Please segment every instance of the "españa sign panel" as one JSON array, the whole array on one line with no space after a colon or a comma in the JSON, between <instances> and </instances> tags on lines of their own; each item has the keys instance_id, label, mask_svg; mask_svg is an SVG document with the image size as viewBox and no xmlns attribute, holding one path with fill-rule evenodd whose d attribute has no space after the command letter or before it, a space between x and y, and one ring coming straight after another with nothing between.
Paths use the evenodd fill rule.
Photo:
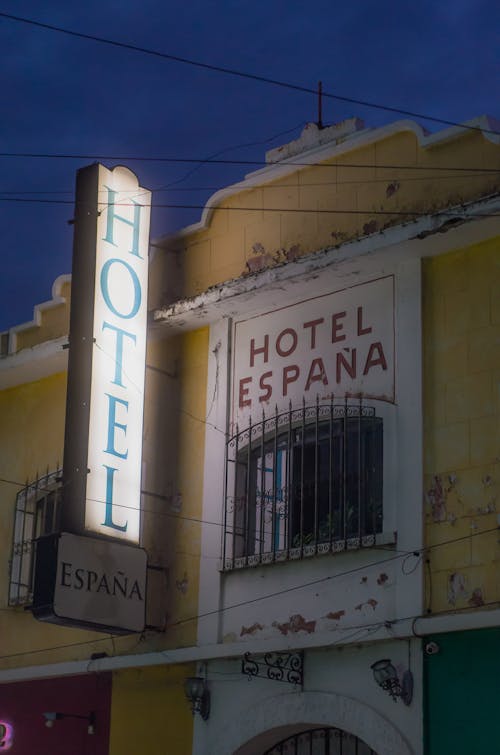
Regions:
<instances>
[{"instance_id":1,"label":"espa\u00f1a sign panel","mask_svg":"<svg viewBox=\"0 0 500 755\"><path fill-rule=\"evenodd\" d=\"M135 546L65 533L42 537L37 541L34 592L32 611L38 619L52 623L97 628L103 631L138 632L144 630L146 595L146 551Z\"/></svg>"},{"instance_id":2,"label":"espa\u00f1a sign panel","mask_svg":"<svg viewBox=\"0 0 500 755\"><path fill-rule=\"evenodd\" d=\"M249 420L259 421L263 409L285 411L291 403L293 408L314 402L317 396L320 400L358 396L394 401L394 280L391 275L349 288L306 300L238 322L234 326L232 417L234 425L245 426Z\"/></svg>"},{"instance_id":3,"label":"espa\u00f1a sign panel","mask_svg":"<svg viewBox=\"0 0 500 755\"><path fill-rule=\"evenodd\" d=\"M96 164L78 171L75 213L75 222L65 447L63 529L82 534L93 533L139 543L145 357L146 343L150 192L140 187L136 177L128 168L120 167L110 170Z\"/></svg>"}]
</instances>

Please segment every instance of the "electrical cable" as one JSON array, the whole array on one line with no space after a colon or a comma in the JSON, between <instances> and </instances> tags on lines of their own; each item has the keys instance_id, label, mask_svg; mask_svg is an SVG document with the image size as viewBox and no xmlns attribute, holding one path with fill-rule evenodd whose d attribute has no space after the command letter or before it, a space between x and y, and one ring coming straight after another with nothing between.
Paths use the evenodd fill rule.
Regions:
<instances>
[{"instance_id":1,"label":"electrical cable","mask_svg":"<svg viewBox=\"0 0 500 755\"><path fill-rule=\"evenodd\" d=\"M137 635L138 633L113 635L86 641L24 651L4 655L0 655L0 660L9 659L22 656L67 649L73 647L90 645L100 642L113 642L120 639L126 639ZM346 627L344 631L359 628L359 630L366 629L371 629L374 631L388 625L393 625L404 622L412 621L413 625L420 619L428 618L429 617L421 614L415 614L390 620L384 620L361 625ZM466 612L470 613L472 608L468 607L456 608L439 612L436 616L443 616L459 614ZM485 602L483 607L499 606L500 600ZM168 655L171 650L160 651L168 663L169 659ZM329 642L327 647L341 643L344 638L340 638L338 642ZM12 609L0 609L0 610L12 612ZM417 637L422 637L426 635L414 635ZM411 631L415 632L413 626Z\"/></svg>"},{"instance_id":2,"label":"electrical cable","mask_svg":"<svg viewBox=\"0 0 500 755\"><path fill-rule=\"evenodd\" d=\"M458 542L489 533L498 531L498 526L487 530L476 531L463 536L429 546L403 551L391 550L397 554L369 566L378 566L384 563L404 558L401 567L403 575L408 576L416 569L424 553L429 552L434 548ZM203 614L181 620L169 626L174 626L237 607L262 600L319 583L355 572L369 567L363 566L353 570L339 573L335 575L330 575L303 585L299 585L268 595L258 597L254 599ZM203 524L209 524L222 527L224 523L218 522L211 522L204 520L197 520L193 518L183 517L175 513L151 511L143 509L144 513L150 513L156 515L165 515L180 519L187 519ZM417 557L414 567L407 570L405 564L410 556ZM146 491L140 491L145 495L151 495L162 500L172 500L168 497ZM1 477L0 481L22 487L26 487L25 483L20 483ZM117 503L116 508L135 509L132 507ZM99 503L105 503L105 501L95 499ZM206 420L196 419L207 424Z\"/></svg>"},{"instance_id":3,"label":"electrical cable","mask_svg":"<svg viewBox=\"0 0 500 755\"><path fill-rule=\"evenodd\" d=\"M416 553L417 551L423 553L433 549L492 532L498 531L498 527L487 530L478 531L459 538L455 538L418 549L401 553L380 561L358 567L331 575L327 575L320 578L248 600L176 621L166 627L167 630L194 621L214 615L218 615L234 608L238 608L287 593L302 589L334 579L347 576L374 567L379 567L386 563L392 562ZM77 645L86 645L98 641L103 641L111 639L107 637L95 640L18 653L0 657L0 659L41 652L47 652ZM422 618L418 615L393 620L389 623L393 624L405 620ZM463 609L457 609L447 612L439 612L439 616L445 613L453 613L463 610L470 610L470 606ZM499 603L500 601L492 601L483 605L494 605ZM1 609L6 612L13 609ZM377 623L387 624L387 621ZM128 636L135 634L131 632ZM345 629L352 629L352 626ZM365 627L370 625L361 625Z\"/></svg>"},{"instance_id":4,"label":"electrical cable","mask_svg":"<svg viewBox=\"0 0 500 755\"><path fill-rule=\"evenodd\" d=\"M475 166L437 166L394 164L384 163L349 163L343 162L325 163L327 159L335 159L334 155L321 162L303 162L292 159L269 164L261 160L245 160L191 157L114 155L75 153L56 153L0 152L0 157L7 157L33 159L70 159L118 162L122 161L129 162L133 161L171 163L201 163L218 165L247 166L260 168L271 167L299 167L332 169L338 167L343 168L362 169L371 168L383 170L394 170L452 172L462 172L467 173L479 171L486 174L496 174L500 173L500 168L490 168Z\"/></svg>"},{"instance_id":5,"label":"electrical cable","mask_svg":"<svg viewBox=\"0 0 500 755\"><path fill-rule=\"evenodd\" d=\"M304 184L291 183L289 184L283 183L264 185L263 187L266 191L281 190L287 188L305 190L303 189L331 186L359 185L359 180L331 180L333 181L311 182ZM17 195L21 196L30 195L41 195L64 194L74 197L74 190L34 190L0 189L0 195ZM169 193L174 192L218 192L221 186L202 186L176 187L172 189L168 188ZM424 181L433 181L450 180L449 176L442 175L428 176L419 176L405 177L403 182ZM387 184L390 178L376 178L372 179L363 179L363 185L372 184ZM231 184L231 189L241 188L242 191L249 191L248 187L243 181ZM490 175L477 168L477 172L471 174L466 178L481 178ZM153 194L163 191L167 191L167 188L159 187L152 190ZM103 190L97 193L108 194L107 190Z\"/></svg>"},{"instance_id":6,"label":"electrical cable","mask_svg":"<svg viewBox=\"0 0 500 755\"><path fill-rule=\"evenodd\" d=\"M408 210L404 211L392 210L354 209L295 208L277 207L227 206L214 206L199 204L151 203L153 204L142 204L141 207L149 207L157 209L187 209L240 212L264 212L268 213L277 212L281 213L324 214L355 215L382 216L396 216L417 218L433 215L457 217L457 211L448 209L429 211L416 211ZM75 203L70 200L15 198L0 197L0 202L35 204L70 205ZM485 213L477 212L468 217L500 217L500 213ZM113 207L127 207L131 205L121 202L114 202ZM109 206L103 202L102 206Z\"/></svg>"},{"instance_id":7,"label":"electrical cable","mask_svg":"<svg viewBox=\"0 0 500 755\"><path fill-rule=\"evenodd\" d=\"M425 552L445 545L449 545L466 540L470 538L486 534L490 534L499 530L499 525L489 529L476 531L458 538L453 538L437 543L403 551L391 546L370 548L370 550L387 550L398 553L407 560L412 556L420 560ZM175 512L156 511L148 509L141 508L141 513L146 513L155 516L164 516L180 520L184 520L198 524L205 524L220 527L224 527L224 523L193 517L187 517ZM173 497L159 494L144 490L141 490L141 495L150 496L157 498L166 502L170 502ZM23 483L0 477L0 483L10 484L22 488L30 487ZM137 508L116 502L112 506L118 509L137 511ZM404 572L406 576L414 572L418 565L418 563ZM107 502L103 499L98 499L88 498L89 501L102 504ZM42 492L51 492L52 488L44 488L41 486L36 489ZM230 528L227 534L231 534Z\"/></svg>"},{"instance_id":8,"label":"electrical cable","mask_svg":"<svg viewBox=\"0 0 500 755\"><path fill-rule=\"evenodd\" d=\"M300 127L305 125L304 121L293 127L284 131L275 134L267 139L241 144L231 147L227 147L212 154L200 161L198 165L191 169L183 176L153 190L154 192L159 191L169 190L175 185L184 181L199 170L211 160L216 158L225 153L254 146L260 146L271 142L280 137L285 136L295 131Z\"/></svg>"},{"instance_id":9,"label":"electrical cable","mask_svg":"<svg viewBox=\"0 0 500 755\"><path fill-rule=\"evenodd\" d=\"M460 538L456 538L436 544L432 546L425 546L420 549L414 549L405 553L402 551L391 557L346 571L332 575L328 575L306 583L287 588L246 601L227 606L221 609L215 609L206 613L180 620L171 624L167 628L210 616L219 614L231 609L240 607L271 598L297 590L303 589L320 583L346 576L365 570L372 567L377 567L415 554L415 552L425 552L437 547L453 544L477 535L498 532L498 526L493 528L479 532L475 532ZM413 572L402 571L403 576L407 576ZM494 601L495 604L500 601Z\"/></svg>"},{"instance_id":10,"label":"electrical cable","mask_svg":"<svg viewBox=\"0 0 500 755\"><path fill-rule=\"evenodd\" d=\"M122 634L111 637L107 636L90 640L72 643L37 649L30 650L4 655L0 655L0 660L9 659L22 656L46 652L50 652L74 647L92 645L96 643L111 642L115 639L118 639L136 636L137 633L131 633L129 634ZM11 609L2 609L5 610L13 610Z\"/></svg>"},{"instance_id":11,"label":"electrical cable","mask_svg":"<svg viewBox=\"0 0 500 755\"><path fill-rule=\"evenodd\" d=\"M89 34L11 14L0 12L0 17L55 32L132 51L215 72L229 75L317 96L317 89L312 88L223 66L219 66L196 60L159 51L133 44ZM500 135L497 131L489 129L482 129L476 126L466 125L449 120L435 117L404 109L330 93L323 91L321 95L325 98L407 116L450 126L457 126L466 130L480 131L494 135Z\"/></svg>"}]
</instances>

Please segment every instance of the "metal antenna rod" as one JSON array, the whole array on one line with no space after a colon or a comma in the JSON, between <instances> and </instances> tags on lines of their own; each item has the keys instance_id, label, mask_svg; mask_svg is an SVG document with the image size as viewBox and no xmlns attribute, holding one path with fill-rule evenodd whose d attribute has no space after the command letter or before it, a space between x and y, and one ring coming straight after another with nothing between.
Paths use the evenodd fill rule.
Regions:
<instances>
[{"instance_id":1,"label":"metal antenna rod","mask_svg":"<svg viewBox=\"0 0 500 755\"><path fill-rule=\"evenodd\" d=\"M317 124L319 129L323 129L322 114L322 81L318 81L318 119Z\"/></svg>"}]
</instances>

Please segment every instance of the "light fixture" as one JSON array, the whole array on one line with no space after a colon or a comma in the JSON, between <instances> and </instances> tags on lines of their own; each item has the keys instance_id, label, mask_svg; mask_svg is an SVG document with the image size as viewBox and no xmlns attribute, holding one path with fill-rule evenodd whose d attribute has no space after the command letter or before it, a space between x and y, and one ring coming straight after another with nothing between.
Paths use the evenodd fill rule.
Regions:
<instances>
[{"instance_id":1,"label":"light fixture","mask_svg":"<svg viewBox=\"0 0 500 755\"><path fill-rule=\"evenodd\" d=\"M85 720L88 722L87 731L89 735L93 735L95 732L95 713L93 712L87 715L74 714L70 713L56 712L44 712L43 715L45 719L45 725L49 728L53 727L56 721L67 718L73 718Z\"/></svg>"},{"instance_id":2,"label":"light fixture","mask_svg":"<svg viewBox=\"0 0 500 755\"><path fill-rule=\"evenodd\" d=\"M207 720L210 712L210 693L206 681L200 677L188 677L185 681L185 693L187 698L191 705L192 714L199 713L203 720Z\"/></svg>"},{"instance_id":3,"label":"light fixture","mask_svg":"<svg viewBox=\"0 0 500 755\"><path fill-rule=\"evenodd\" d=\"M374 678L378 685L391 696L395 702L399 697L406 706L410 705L413 695L413 674L409 669L405 671L400 682L395 668L390 659L382 659L371 665Z\"/></svg>"}]
</instances>

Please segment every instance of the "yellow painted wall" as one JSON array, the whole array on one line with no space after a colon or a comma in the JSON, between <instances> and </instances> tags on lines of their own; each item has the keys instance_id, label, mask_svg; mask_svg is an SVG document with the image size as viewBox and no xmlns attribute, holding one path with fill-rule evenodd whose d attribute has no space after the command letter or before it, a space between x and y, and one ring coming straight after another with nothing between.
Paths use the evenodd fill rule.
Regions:
<instances>
[{"instance_id":1,"label":"yellow painted wall","mask_svg":"<svg viewBox=\"0 0 500 755\"><path fill-rule=\"evenodd\" d=\"M144 518L144 544L148 548L151 563L165 568L165 579L159 579L150 596L153 607L160 606L160 617L153 611L154 625L166 628L166 632L148 632L138 648L138 636L110 639L104 634L58 627L38 622L21 607L0 611L0 636L5 637L0 668L89 658L92 653L105 651L110 655L192 645L196 640L201 527L208 346L208 328L149 345L144 455L146 462L145 485L149 492L158 496L143 496ZM0 566L0 598L2 607L6 607L8 598L8 569L16 495L21 486L62 465L64 429L66 374L60 374L0 392L0 501L4 514L0 519L0 535L7 548L5 558Z\"/></svg>"},{"instance_id":2,"label":"yellow painted wall","mask_svg":"<svg viewBox=\"0 0 500 755\"><path fill-rule=\"evenodd\" d=\"M28 482L32 482L40 475L53 471L62 466L66 384L66 375L61 373L30 383L0 391L0 503L2 514L0 518L0 537L4 547L4 556L0 561L0 629L2 648L0 655L0 668L42 664L69 659L89 658L92 652L104 649L111 653L111 642L107 638L105 644L96 641L103 636L97 633L57 627L37 621L23 607L7 609L9 577L8 564L11 552L13 519L17 492Z\"/></svg>"},{"instance_id":3,"label":"yellow painted wall","mask_svg":"<svg viewBox=\"0 0 500 755\"><path fill-rule=\"evenodd\" d=\"M24 484L28 480L34 480L38 474L44 474L47 470L54 471L58 466L62 466L66 384L66 376L64 372L38 381L11 388L0 392L0 440L1 444L0 467L0 475ZM0 533L5 536L5 514L0 522ZM15 494L18 489L14 486L10 488L1 488L5 496L9 490ZM8 529L10 533L10 519Z\"/></svg>"},{"instance_id":4,"label":"yellow painted wall","mask_svg":"<svg viewBox=\"0 0 500 755\"><path fill-rule=\"evenodd\" d=\"M424 431L426 543L429 547L430 573L427 579L427 605L434 612L486 605L500 601L500 550L498 524L500 503L500 238L424 261L423 270L424 362Z\"/></svg>"},{"instance_id":5,"label":"yellow painted wall","mask_svg":"<svg viewBox=\"0 0 500 755\"><path fill-rule=\"evenodd\" d=\"M308 253L376 232L414 217L410 212L432 212L441 207L486 195L498 187L498 175L481 173L481 169L500 166L500 149L478 133L467 132L456 139L421 148L414 131L403 130L374 143L355 148L318 166L302 168L291 174L223 199L211 215L207 228L172 238L163 244L164 253L156 256L153 262L153 306L161 306L177 298L163 283L178 278L176 295L180 298L194 296L211 286ZM480 172L476 177L455 171L435 171L449 166L474 167ZM374 211L387 211L387 215L372 215ZM172 256L177 258L177 266L172 264ZM168 276L161 272L168 265Z\"/></svg>"},{"instance_id":6,"label":"yellow painted wall","mask_svg":"<svg viewBox=\"0 0 500 755\"><path fill-rule=\"evenodd\" d=\"M208 328L167 340L149 343L146 394L143 486L152 494L143 496L144 520L143 540L152 563L165 569L151 587L152 624L167 628L166 632L147 632L140 645L141 652L169 647L192 645L196 638L200 534L208 346ZM6 546L5 557L0 566L0 606L5 609L8 601L8 569L16 495L20 487L46 473L62 466L63 457L66 375L62 373L0 391L0 504L4 513L0 519L0 537ZM106 652L111 655L138 651L138 636L110 639L108 635L54 626L37 621L21 607L0 611L0 635L4 640L0 668L89 658L93 652ZM68 329L70 283L55 285L55 295L66 300L53 306L41 307L39 324L17 333L17 352L65 335Z\"/></svg>"},{"instance_id":7,"label":"yellow painted wall","mask_svg":"<svg viewBox=\"0 0 500 755\"><path fill-rule=\"evenodd\" d=\"M193 722L190 708L184 694L184 678L195 675L194 665L155 667L118 671L113 674L110 743L109 755L191 755Z\"/></svg>"},{"instance_id":8,"label":"yellow painted wall","mask_svg":"<svg viewBox=\"0 0 500 755\"><path fill-rule=\"evenodd\" d=\"M165 600L164 617L167 627L166 635L151 639L152 647L161 646L175 647L196 644L198 593L202 509L208 344L209 330L205 328L161 341L149 343L146 374L148 398L146 404L145 439L143 455L147 464L143 486L149 493L143 497L144 517L144 542L148 543L153 562L166 568ZM161 617L155 620L161 623Z\"/></svg>"}]
</instances>

